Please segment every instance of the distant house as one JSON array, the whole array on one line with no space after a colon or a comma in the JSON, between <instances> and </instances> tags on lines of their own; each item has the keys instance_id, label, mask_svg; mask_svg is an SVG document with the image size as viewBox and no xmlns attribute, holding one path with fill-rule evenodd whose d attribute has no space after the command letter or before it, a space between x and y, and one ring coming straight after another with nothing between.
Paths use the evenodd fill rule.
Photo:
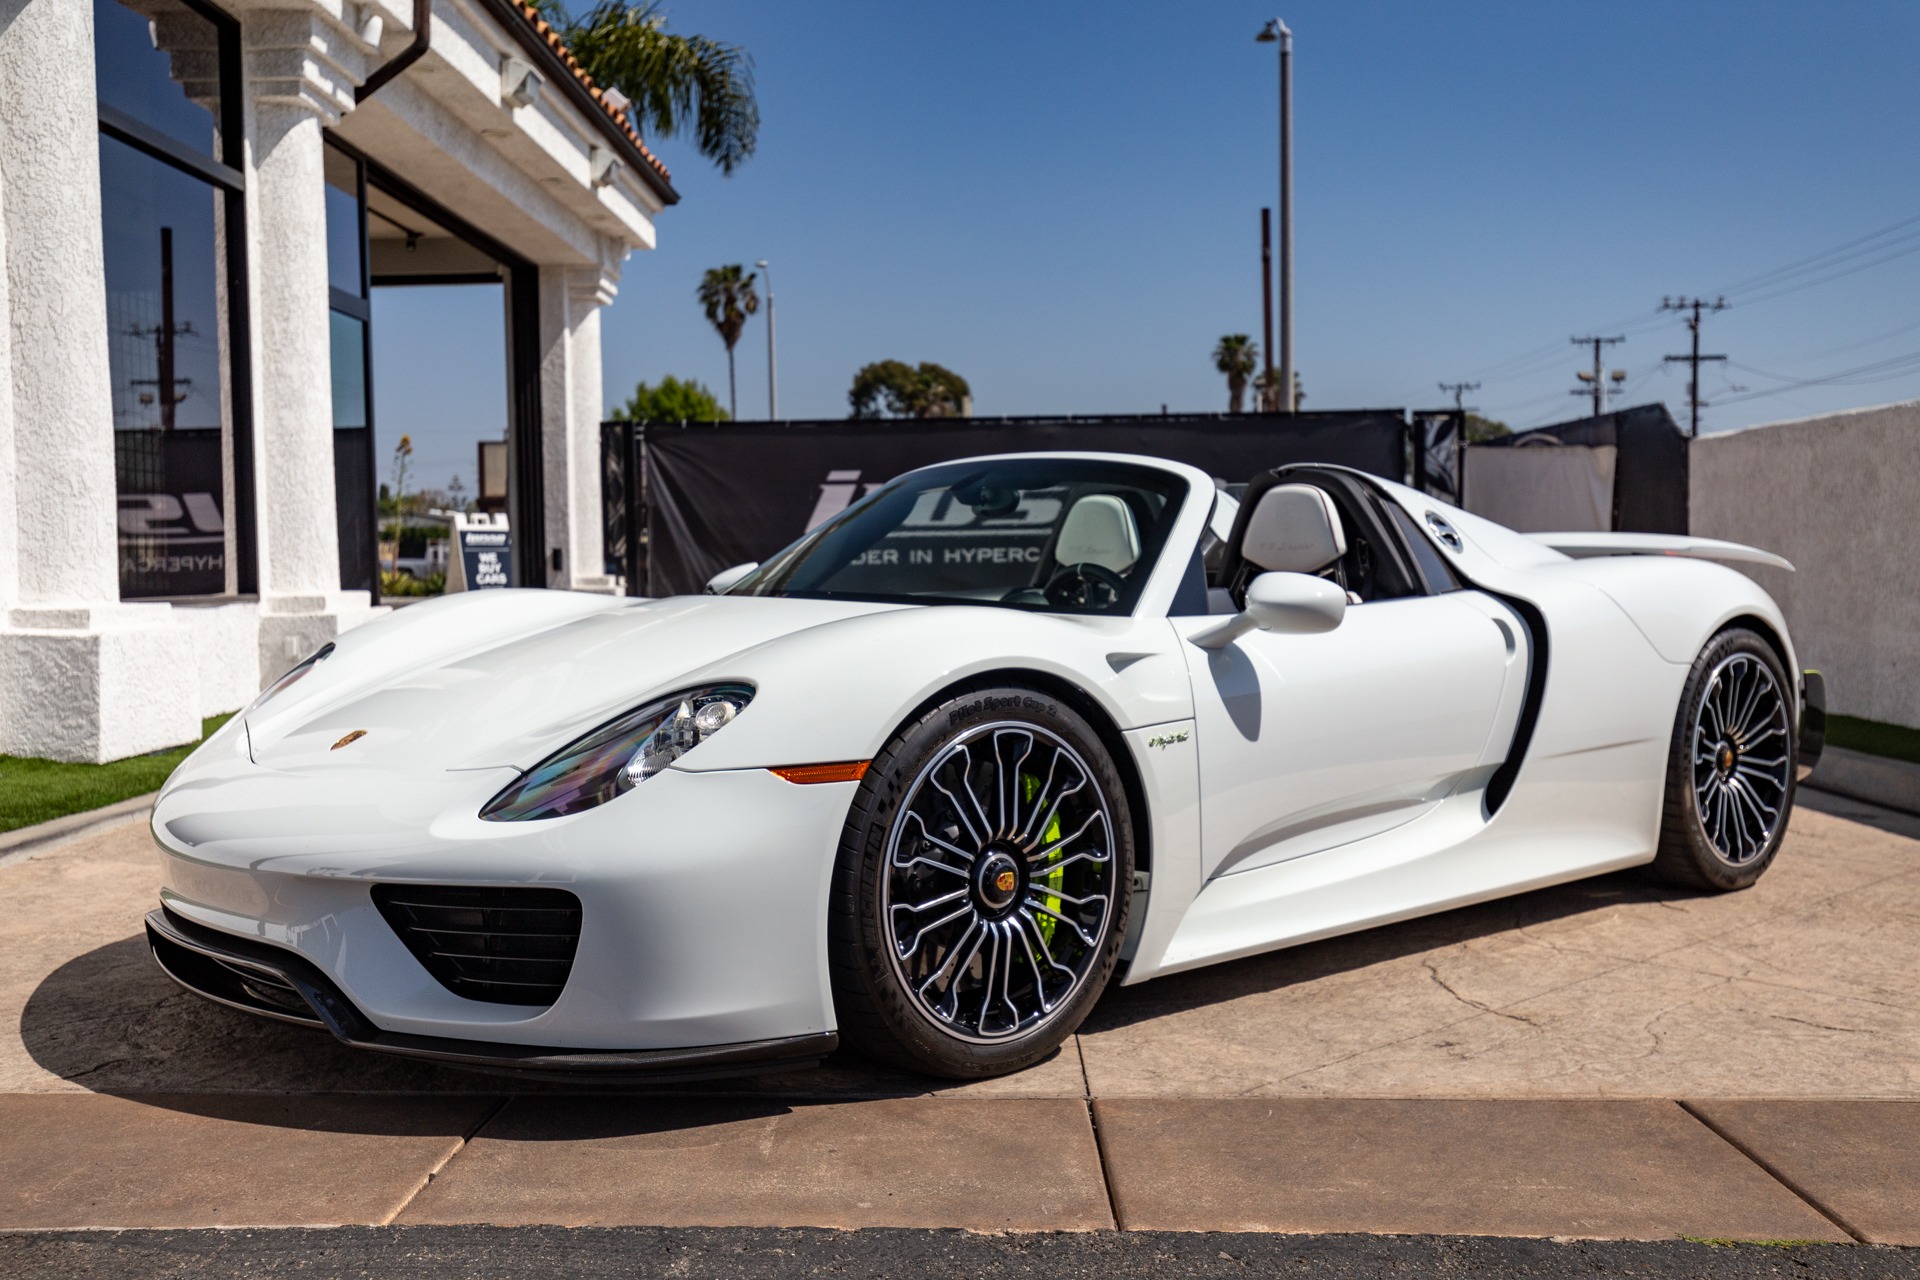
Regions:
<instances>
[{"instance_id":1,"label":"distant house","mask_svg":"<svg viewBox=\"0 0 1920 1280\"><path fill-rule=\"evenodd\" d=\"M514 570L522 585L605 590L599 494L600 308L612 300L628 252L653 246L655 216L678 199L666 171L530 8L498 0L23 0L0 25L0 303L7 320L0 352L0 752L102 761L195 739L203 715L227 710L378 605L369 296L383 284L500 281L507 315L504 350L447 349L464 376L506 380Z\"/></svg>"}]
</instances>

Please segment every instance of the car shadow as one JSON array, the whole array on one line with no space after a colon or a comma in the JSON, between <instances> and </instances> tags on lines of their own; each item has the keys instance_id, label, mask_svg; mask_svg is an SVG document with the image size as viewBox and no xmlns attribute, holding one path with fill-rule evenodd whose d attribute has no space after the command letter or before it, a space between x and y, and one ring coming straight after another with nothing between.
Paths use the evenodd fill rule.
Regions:
<instances>
[{"instance_id":1,"label":"car shadow","mask_svg":"<svg viewBox=\"0 0 1920 1280\"><path fill-rule=\"evenodd\" d=\"M1655 883L1643 870L1628 870L1539 890L1154 979L1138 986L1110 988L1081 1029L1086 1033L1097 1033L1248 996L1264 994L1405 957L1531 926L1626 904L1674 901L1703 895Z\"/></svg>"},{"instance_id":2,"label":"car shadow","mask_svg":"<svg viewBox=\"0 0 1920 1280\"><path fill-rule=\"evenodd\" d=\"M637 1133L712 1123L720 1113L740 1118L830 1102L926 1096L951 1084L895 1071L843 1051L811 1069L693 1083L627 1084L528 1080L456 1070L349 1048L323 1032L255 1017L204 1000L178 987L155 966L143 936L134 936L92 950L54 969L31 993L20 1018L20 1040L34 1064L71 1085L174 1110L264 1124L398 1134L416 1131L430 1099L600 1101L541 1113L574 1115L566 1124ZM1633 873L1619 873L1159 979L1136 987L1110 989L1082 1029L1099 1032L1288 986L1533 924L1633 902L1653 902L1691 895L1660 887ZM342 1105L269 1106L266 1097L331 1098Z\"/></svg>"}]
</instances>

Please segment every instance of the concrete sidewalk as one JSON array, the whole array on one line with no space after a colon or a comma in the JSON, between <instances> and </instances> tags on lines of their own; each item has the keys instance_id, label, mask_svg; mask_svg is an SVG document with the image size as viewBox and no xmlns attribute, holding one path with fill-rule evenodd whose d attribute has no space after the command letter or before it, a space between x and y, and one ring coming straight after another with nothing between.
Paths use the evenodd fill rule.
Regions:
<instances>
[{"instance_id":1,"label":"concrete sidewalk","mask_svg":"<svg viewBox=\"0 0 1920 1280\"><path fill-rule=\"evenodd\" d=\"M311 1032L245 1018L180 992L154 969L135 928L156 887L145 833L123 827L0 870L0 1172L0 1227L13 1229L470 1223L688 1227L958 1227L989 1231L1253 1231L1920 1242L1920 821L1809 793L1779 863L1754 891L1719 898L1676 895L1619 875L1113 992L1063 1053L1019 1077L949 1088L839 1060L821 1070L662 1092L588 1096L559 1088L504 1094L500 1082L347 1051Z\"/></svg>"}]
</instances>

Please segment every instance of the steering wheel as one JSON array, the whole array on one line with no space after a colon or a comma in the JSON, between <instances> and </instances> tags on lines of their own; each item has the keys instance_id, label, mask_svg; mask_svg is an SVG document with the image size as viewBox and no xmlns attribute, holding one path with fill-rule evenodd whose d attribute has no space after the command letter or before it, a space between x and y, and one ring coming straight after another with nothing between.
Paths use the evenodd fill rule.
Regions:
<instances>
[{"instance_id":1,"label":"steering wheel","mask_svg":"<svg viewBox=\"0 0 1920 1280\"><path fill-rule=\"evenodd\" d=\"M1118 603L1125 589L1124 580L1112 570L1093 562L1078 562L1063 566L1051 577L1044 588L1044 594L1048 602L1056 608L1095 611L1103 611Z\"/></svg>"}]
</instances>

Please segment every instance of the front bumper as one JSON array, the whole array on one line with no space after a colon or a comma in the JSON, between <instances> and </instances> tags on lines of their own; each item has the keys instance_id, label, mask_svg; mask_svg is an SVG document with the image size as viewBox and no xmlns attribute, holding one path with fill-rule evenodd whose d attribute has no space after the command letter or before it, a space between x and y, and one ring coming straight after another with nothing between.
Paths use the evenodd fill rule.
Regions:
<instances>
[{"instance_id":1,"label":"front bumper","mask_svg":"<svg viewBox=\"0 0 1920 1280\"><path fill-rule=\"evenodd\" d=\"M476 817L482 804L514 775L508 770L402 777L385 770L275 771L240 760L221 772L175 779L156 804L152 829L162 848L161 904L173 919L305 961L380 1034L508 1046L534 1054L663 1051L807 1038L834 1029L826 935L833 860L856 783L794 785L765 770L663 774L613 801L573 816L530 822L487 822ZM430 973L376 903L381 886L566 890L581 906L577 949L562 991L545 1007L468 998Z\"/></svg>"},{"instance_id":2,"label":"front bumper","mask_svg":"<svg viewBox=\"0 0 1920 1280\"><path fill-rule=\"evenodd\" d=\"M147 937L157 964L182 987L209 1000L250 1013L327 1031L349 1046L501 1074L572 1077L604 1082L638 1081L667 1082L813 1065L837 1046L837 1034L831 1031L735 1044L677 1049L624 1050L554 1049L390 1032L377 1029L317 967L289 950L217 932L186 920L162 907L146 916Z\"/></svg>"}]
</instances>

